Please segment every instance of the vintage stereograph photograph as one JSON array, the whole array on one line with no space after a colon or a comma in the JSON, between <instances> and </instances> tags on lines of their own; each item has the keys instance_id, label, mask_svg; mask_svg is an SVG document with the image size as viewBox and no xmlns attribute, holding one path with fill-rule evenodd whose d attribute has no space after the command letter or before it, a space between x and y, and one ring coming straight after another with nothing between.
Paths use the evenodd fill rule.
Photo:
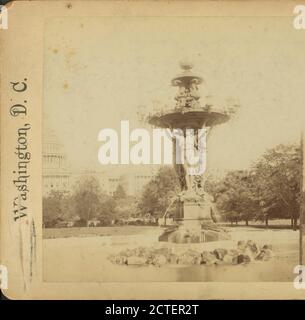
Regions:
<instances>
[{"instance_id":1,"label":"vintage stereograph photograph","mask_svg":"<svg viewBox=\"0 0 305 320\"><path fill-rule=\"evenodd\" d=\"M301 152L300 148L299 119L304 108L302 84L297 77L290 76L305 70L304 65L296 64L296 51L301 59L305 44L287 44L278 39L280 33L284 33L288 23L283 18L271 24L280 32L276 34L270 29L270 19L262 18L259 24L239 18L91 18L55 18L47 21L45 28L44 59L43 144L43 264L45 281L293 281L292 265L298 265L298 205ZM170 150L172 142L180 147L179 158Z\"/></svg>"},{"instance_id":2,"label":"vintage stereograph photograph","mask_svg":"<svg viewBox=\"0 0 305 320\"><path fill-rule=\"evenodd\" d=\"M293 3L273 12L267 4L257 4L256 9L232 2L233 7L212 4L208 1L196 2L173 1L166 7L163 2L125 2L121 8L107 2L84 1L47 3L53 9L47 13L47 6L38 1L29 16L39 16L39 45L35 46L34 35L15 45L12 39L13 34L20 31L20 37L30 31L22 30L15 17L8 25L15 23L10 37L8 33L0 39L7 45L2 58L17 48L34 46L33 57L24 58L24 65L33 69L33 75L20 72L5 75L1 111L13 123L11 127L1 124L1 133L12 132L10 155L2 158L11 189L9 208L14 204L14 213L7 217L11 234L0 239L5 241L16 232L19 243L14 247L23 277L23 291L39 298L41 282L48 290L49 299L76 293L56 293L72 286L108 286L101 297L95 287L94 299L109 295L128 298L143 294L140 289L129 292L143 283L152 287L142 297L168 298L183 297L183 292L175 293L175 285L190 285L184 296L193 299L242 298L246 286L256 285L248 293L251 298L275 297L282 294L301 295L305 288L303 260L304 188L304 123L305 32L302 28L302 19L296 20L302 13L302 6L296 9ZM269 286L268 293L259 292L259 286ZM285 293L277 288L290 287ZM14 58L8 65L13 67Z\"/></svg>"}]
</instances>

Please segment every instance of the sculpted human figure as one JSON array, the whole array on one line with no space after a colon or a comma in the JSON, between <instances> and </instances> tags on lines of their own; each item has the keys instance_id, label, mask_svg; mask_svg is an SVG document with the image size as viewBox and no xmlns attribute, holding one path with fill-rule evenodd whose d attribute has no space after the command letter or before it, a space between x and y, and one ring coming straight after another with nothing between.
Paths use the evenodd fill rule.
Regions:
<instances>
[{"instance_id":1,"label":"sculpted human figure","mask_svg":"<svg viewBox=\"0 0 305 320\"><path fill-rule=\"evenodd\" d=\"M179 86L178 92L175 97L176 103L176 107L181 108L183 108L186 104L186 89L182 82L178 80L174 83Z\"/></svg>"},{"instance_id":2,"label":"sculpted human figure","mask_svg":"<svg viewBox=\"0 0 305 320\"><path fill-rule=\"evenodd\" d=\"M186 143L186 134L184 131L184 140L183 144L179 143L177 144L176 138L173 142L174 146L173 150L174 152L174 159L175 169L179 179L180 186L182 191L188 191L188 193L194 192L198 195L202 194L203 190L203 173L200 169L200 165L204 165L200 162L205 160L204 159L201 154L204 152L204 143L198 140L205 138L197 136L199 135L198 130L194 130L193 143ZM181 150L183 157L183 163L177 163L177 155L179 152L181 156ZM190 156L191 154L193 159L198 159L198 164L190 163ZM199 174L193 174L197 172ZM201 142L201 148L200 144Z\"/></svg>"}]
</instances>

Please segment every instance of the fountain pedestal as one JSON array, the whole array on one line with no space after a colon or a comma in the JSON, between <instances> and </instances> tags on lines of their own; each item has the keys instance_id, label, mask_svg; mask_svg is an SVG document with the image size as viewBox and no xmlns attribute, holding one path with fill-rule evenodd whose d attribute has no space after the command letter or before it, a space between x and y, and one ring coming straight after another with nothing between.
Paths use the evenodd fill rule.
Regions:
<instances>
[{"instance_id":1,"label":"fountain pedestal","mask_svg":"<svg viewBox=\"0 0 305 320\"><path fill-rule=\"evenodd\" d=\"M162 241L176 243L197 243L223 240L227 240L231 239L224 229L218 227L213 218L213 210L209 204L199 197L195 200L193 196L188 199L187 196L184 196L184 202L180 201L180 205L182 208L182 217L176 219L177 225L168 228L164 230L163 234L159 237L159 241Z\"/></svg>"}]
</instances>

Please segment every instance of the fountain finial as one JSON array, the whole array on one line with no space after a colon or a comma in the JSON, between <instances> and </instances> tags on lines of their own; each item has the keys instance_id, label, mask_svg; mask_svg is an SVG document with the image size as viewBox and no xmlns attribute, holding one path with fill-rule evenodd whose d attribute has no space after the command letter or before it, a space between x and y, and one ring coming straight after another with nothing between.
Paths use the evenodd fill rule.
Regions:
<instances>
[{"instance_id":1,"label":"fountain finial","mask_svg":"<svg viewBox=\"0 0 305 320\"><path fill-rule=\"evenodd\" d=\"M180 62L180 67L186 72L190 71L193 67L193 62L192 64L189 60L185 59L181 61Z\"/></svg>"},{"instance_id":2,"label":"fountain finial","mask_svg":"<svg viewBox=\"0 0 305 320\"><path fill-rule=\"evenodd\" d=\"M183 71L176 76L172 79L172 85L175 86L182 86L189 89L189 88L193 82L197 82L195 83L198 84L202 83L202 78L198 75L193 73L191 69L193 68L193 63L186 59L179 61L180 66Z\"/></svg>"}]
</instances>

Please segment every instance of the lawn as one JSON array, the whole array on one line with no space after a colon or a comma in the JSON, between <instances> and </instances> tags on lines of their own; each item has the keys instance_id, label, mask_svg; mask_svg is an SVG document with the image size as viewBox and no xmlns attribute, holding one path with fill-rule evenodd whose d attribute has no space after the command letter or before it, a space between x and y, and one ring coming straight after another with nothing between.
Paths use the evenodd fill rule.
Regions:
<instances>
[{"instance_id":1,"label":"lawn","mask_svg":"<svg viewBox=\"0 0 305 320\"><path fill-rule=\"evenodd\" d=\"M108 236L114 236L135 235L148 233L152 231L160 230L161 233L160 227L156 226L116 226L112 227L80 227L58 228L43 228L43 238L46 239L58 238L77 237ZM290 219L276 219L271 221L270 219L268 229L291 229ZM249 221L249 227L256 228L266 228L265 223L260 221ZM232 228L239 227L237 228L247 227L244 222L239 222L238 225L227 223L222 223L219 225L226 227Z\"/></svg>"},{"instance_id":2,"label":"lawn","mask_svg":"<svg viewBox=\"0 0 305 320\"><path fill-rule=\"evenodd\" d=\"M47 228L43 229L43 238L46 239L59 238L78 237L111 236L116 236L133 235L144 234L153 230L158 230L161 228L157 226L119 226L117 227L79 227L73 228L75 227L67 228Z\"/></svg>"}]
</instances>

